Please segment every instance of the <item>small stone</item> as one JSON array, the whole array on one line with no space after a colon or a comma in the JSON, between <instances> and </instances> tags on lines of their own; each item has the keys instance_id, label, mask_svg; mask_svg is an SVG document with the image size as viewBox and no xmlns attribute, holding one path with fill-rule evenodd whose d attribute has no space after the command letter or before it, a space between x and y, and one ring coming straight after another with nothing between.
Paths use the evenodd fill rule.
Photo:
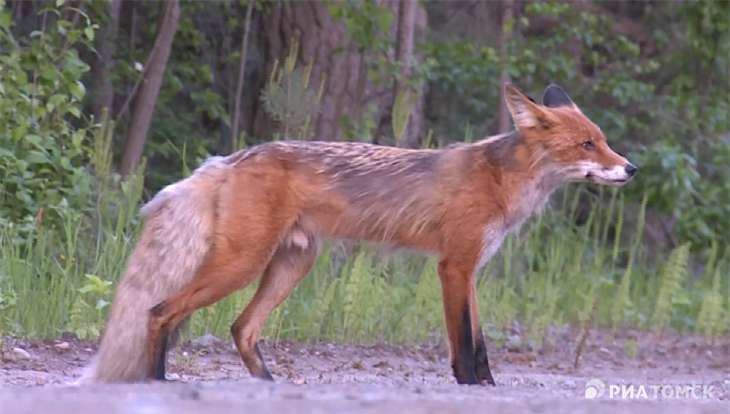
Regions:
<instances>
[{"instance_id":1,"label":"small stone","mask_svg":"<svg viewBox=\"0 0 730 414\"><path fill-rule=\"evenodd\" d=\"M70 348L70 344L67 342L63 342L59 343L54 345L54 346L56 349L65 350Z\"/></svg>"},{"instance_id":2,"label":"small stone","mask_svg":"<svg viewBox=\"0 0 730 414\"><path fill-rule=\"evenodd\" d=\"M183 389L179 395L181 399L200 400L201 396L199 390L196 389L191 387L192 388Z\"/></svg>"},{"instance_id":3,"label":"small stone","mask_svg":"<svg viewBox=\"0 0 730 414\"><path fill-rule=\"evenodd\" d=\"M574 388L576 387L576 383L575 381L571 379L568 379L564 381L564 385L569 388Z\"/></svg>"},{"instance_id":4,"label":"small stone","mask_svg":"<svg viewBox=\"0 0 730 414\"><path fill-rule=\"evenodd\" d=\"M509 351L515 352L519 351L519 350L522 345L522 338L518 335L509 335L508 340L507 347Z\"/></svg>"},{"instance_id":5,"label":"small stone","mask_svg":"<svg viewBox=\"0 0 730 414\"><path fill-rule=\"evenodd\" d=\"M73 332L62 332L61 337L61 339L68 341L78 340L79 339L77 335Z\"/></svg>"},{"instance_id":6,"label":"small stone","mask_svg":"<svg viewBox=\"0 0 730 414\"><path fill-rule=\"evenodd\" d=\"M203 336L192 340L191 339L191 344L199 346L210 346L216 344L220 342L220 339L215 336L211 334L207 334Z\"/></svg>"},{"instance_id":7,"label":"small stone","mask_svg":"<svg viewBox=\"0 0 730 414\"><path fill-rule=\"evenodd\" d=\"M31 357L29 353L25 350L21 348L13 348L13 354L19 359L30 359Z\"/></svg>"}]
</instances>

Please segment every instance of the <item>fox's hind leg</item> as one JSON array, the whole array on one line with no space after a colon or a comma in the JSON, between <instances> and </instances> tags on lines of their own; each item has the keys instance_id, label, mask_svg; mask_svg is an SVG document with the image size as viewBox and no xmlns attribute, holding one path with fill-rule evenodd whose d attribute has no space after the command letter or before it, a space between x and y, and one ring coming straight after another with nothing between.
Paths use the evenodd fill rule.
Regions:
<instances>
[{"instance_id":1,"label":"fox's hind leg","mask_svg":"<svg viewBox=\"0 0 730 414\"><path fill-rule=\"evenodd\" d=\"M159 352L162 356L167 355L168 349L176 347L179 342L181 331L185 329L186 325L189 323L190 315L181 321L164 339L163 337L162 347ZM155 371L154 379L165 380L166 374L166 358L158 358L156 367L154 367Z\"/></svg>"},{"instance_id":2,"label":"fox's hind leg","mask_svg":"<svg viewBox=\"0 0 730 414\"><path fill-rule=\"evenodd\" d=\"M267 243L260 239L254 242L252 238L252 245L259 246L243 252L234 252L224 248L218 248L213 251L210 259L204 263L195 279L177 294L153 307L150 312L148 347L148 375L152 378L164 381L164 365L165 353L169 333L177 327L181 321L190 315L196 310L213 304L230 294L247 286L263 271L266 261L275 247L275 242Z\"/></svg>"},{"instance_id":3,"label":"fox's hind leg","mask_svg":"<svg viewBox=\"0 0 730 414\"><path fill-rule=\"evenodd\" d=\"M284 233L296 216L292 214L292 220L288 224L284 219L280 226L266 226L261 224L263 220L254 217L237 220L238 226L232 226L222 233L216 236L213 249L193 280L179 292L150 309L147 346L148 363L147 370L149 378L164 380L164 362L168 336L183 320L197 310L215 303L228 295L245 287L263 272L274 253Z\"/></svg>"},{"instance_id":4,"label":"fox's hind leg","mask_svg":"<svg viewBox=\"0 0 730 414\"><path fill-rule=\"evenodd\" d=\"M277 307L289 296L296 286L308 273L312 267L319 252L319 243L316 239L297 230L288 237L291 241L280 245L264 272L258 289L250 303L230 328L235 344L244 363L252 376L267 380L274 380L266 365L259 350L258 341L263 324L273 310Z\"/></svg>"}]
</instances>

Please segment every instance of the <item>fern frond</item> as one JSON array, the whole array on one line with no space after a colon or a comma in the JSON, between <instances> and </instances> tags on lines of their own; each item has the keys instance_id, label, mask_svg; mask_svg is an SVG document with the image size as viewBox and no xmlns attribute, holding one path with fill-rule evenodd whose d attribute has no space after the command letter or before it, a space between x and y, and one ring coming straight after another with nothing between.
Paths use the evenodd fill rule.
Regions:
<instances>
[{"instance_id":1,"label":"fern frond","mask_svg":"<svg viewBox=\"0 0 730 414\"><path fill-rule=\"evenodd\" d=\"M660 287L657 298L653 319L655 332L663 332L666 328L671 320L672 308L672 301L675 295L681 288L686 275L689 256L689 244L684 244L674 249L671 252L667 262L660 273Z\"/></svg>"}]
</instances>

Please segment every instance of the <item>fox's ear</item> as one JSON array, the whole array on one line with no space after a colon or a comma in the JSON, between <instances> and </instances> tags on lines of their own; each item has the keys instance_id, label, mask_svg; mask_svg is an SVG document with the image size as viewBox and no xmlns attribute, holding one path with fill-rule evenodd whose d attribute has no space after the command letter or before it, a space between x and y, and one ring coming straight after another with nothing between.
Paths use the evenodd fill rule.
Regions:
<instances>
[{"instance_id":1,"label":"fox's ear","mask_svg":"<svg viewBox=\"0 0 730 414\"><path fill-rule=\"evenodd\" d=\"M545 90L542 97L543 105L547 107L556 108L554 107L568 106L578 110L577 106L574 103L565 91L560 87L554 84L550 84Z\"/></svg>"},{"instance_id":2,"label":"fox's ear","mask_svg":"<svg viewBox=\"0 0 730 414\"><path fill-rule=\"evenodd\" d=\"M507 105L514 123L518 130L529 129L546 126L548 116L535 101L525 95L508 82L505 86L505 96Z\"/></svg>"}]
</instances>

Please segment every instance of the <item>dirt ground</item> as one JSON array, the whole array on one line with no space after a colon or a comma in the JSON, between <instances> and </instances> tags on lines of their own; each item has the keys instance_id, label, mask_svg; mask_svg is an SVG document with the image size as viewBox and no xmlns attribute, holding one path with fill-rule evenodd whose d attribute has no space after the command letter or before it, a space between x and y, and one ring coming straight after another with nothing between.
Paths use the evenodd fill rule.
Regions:
<instances>
[{"instance_id":1,"label":"dirt ground","mask_svg":"<svg viewBox=\"0 0 730 414\"><path fill-rule=\"evenodd\" d=\"M78 341L71 337L47 341L2 340L2 367L0 371L0 414L57 413L91 414L103 409L105 414L124 413L154 414L168 412L184 414L196 412L225 413L267 412L286 413L450 413L463 412L550 413L709 413L730 414L730 338L709 343L694 337L674 337L658 339L646 334L624 333L622 338L592 337L582 354L579 368L574 370L575 346L559 345L541 352L532 352L521 349L490 349L490 360L498 387L456 385L448 365L448 352L443 345L426 348L384 345L362 346L335 344L262 343L262 351L276 380L272 383L251 379L230 342L197 340L171 352L168 373L177 381L166 383L74 387L66 385L75 380L94 352L96 344ZM586 399L586 382L597 378L605 384L605 393L595 399ZM636 392L643 386L647 394L622 398L621 391L610 397L610 386L628 388L631 384ZM669 394L677 386L697 386L697 396ZM711 386L709 394L703 395L701 386Z\"/></svg>"}]
</instances>

